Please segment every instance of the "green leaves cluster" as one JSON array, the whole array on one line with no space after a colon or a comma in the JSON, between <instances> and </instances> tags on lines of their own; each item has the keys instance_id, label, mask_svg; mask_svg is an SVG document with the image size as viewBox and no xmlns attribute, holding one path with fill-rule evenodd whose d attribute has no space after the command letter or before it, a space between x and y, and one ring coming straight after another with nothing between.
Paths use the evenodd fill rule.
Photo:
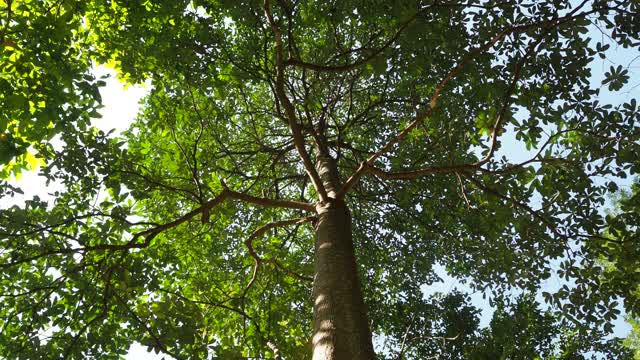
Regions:
<instances>
[{"instance_id":1,"label":"green leaves cluster","mask_svg":"<svg viewBox=\"0 0 640 360\"><path fill-rule=\"evenodd\" d=\"M37 153L39 158L44 158L39 148L40 144L63 132L83 131L87 129L90 117L98 117L97 109L100 101L98 88L105 83L96 79L90 74L92 49L87 44L89 32L82 24L87 4L82 1L8 1L0 2L0 64L0 106L3 110L0 116L0 134L3 134L0 150L0 174L4 177L11 173L17 174L23 169L35 169L25 158Z\"/></svg>"}]
</instances>

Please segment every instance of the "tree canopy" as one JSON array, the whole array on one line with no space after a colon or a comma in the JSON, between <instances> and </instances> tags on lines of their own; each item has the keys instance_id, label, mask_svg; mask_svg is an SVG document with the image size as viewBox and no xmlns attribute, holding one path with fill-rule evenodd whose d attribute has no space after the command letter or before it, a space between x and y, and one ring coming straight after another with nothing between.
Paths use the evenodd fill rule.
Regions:
<instances>
[{"instance_id":1,"label":"tree canopy","mask_svg":"<svg viewBox=\"0 0 640 360\"><path fill-rule=\"evenodd\" d=\"M134 341L178 359L348 359L325 352L323 333L354 324L365 360L372 337L378 359L531 359L535 358L576 359L592 356L630 356L610 333L622 307L631 314L639 314L637 208L609 217L600 210L608 196L617 191L619 179L640 173L640 114L634 93L615 105L603 100L603 93L620 94L630 79L631 64L615 64L609 56L615 47L640 54L640 4L636 1L530 1L344 0L338 1L152 0L6 0L0 2L0 165L2 201L23 192L9 176L40 165L40 175L65 187L50 202L36 197L0 210L0 356L13 359L120 358ZM99 116L101 80L91 75L92 64L108 64L127 83L151 82L152 88L131 128L118 137L91 127L91 118ZM488 327L479 327L479 313L466 294L454 292L426 297L423 289L438 281L437 264L487 296L496 310ZM323 251L338 244L337 256L323 257ZM323 318L343 313L326 330ZM594 74L594 61L607 64L601 74ZM527 159L513 158L518 149L526 149ZM321 303L327 293L332 302L327 311ZM336 208L347 215L329 221ZM355 296L339 287L357 287ZM551 279L560 279L557 287L547 286Z\"/></svg>"}]
</instances>

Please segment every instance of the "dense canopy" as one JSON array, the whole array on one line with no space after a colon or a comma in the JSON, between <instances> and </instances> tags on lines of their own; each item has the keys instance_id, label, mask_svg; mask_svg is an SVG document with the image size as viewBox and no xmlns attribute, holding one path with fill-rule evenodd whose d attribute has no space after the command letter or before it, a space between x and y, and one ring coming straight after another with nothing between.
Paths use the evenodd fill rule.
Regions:
<instances>
[{"instance_id":1,"label":"dense canopy","mask_svg":"<svg viewBox=\"0 0 640 360\"><path fill-rule=\"evenodd\" d=\"M639 253L636 195L620 215L605 215L601 208L624 180L640 173L640 128L637 85L630 81L640 45L640 2L606 1L271 0L90 0L0 0L0 197L0 357L13 359L120 358L134 341L178 359L373 359L374 350L378 359L578 359L591 356L630 357L610 332L622 309L638 315ZM91 127L91 119L99 116L101 80L91 74L93 64L107 64L126 83L151 82L151 89L130 129L117 137ZM466 294L455 291L425 296L438 279L437 264L488 298L495 311L489 327L480 327L479 313ZM40 164L41 176L64 187L49 202L36 197L15 206L9 199L24 191L10 177ZM631 55L627 61L613 55L619 50Z\"/></svg>"}]
</instances>

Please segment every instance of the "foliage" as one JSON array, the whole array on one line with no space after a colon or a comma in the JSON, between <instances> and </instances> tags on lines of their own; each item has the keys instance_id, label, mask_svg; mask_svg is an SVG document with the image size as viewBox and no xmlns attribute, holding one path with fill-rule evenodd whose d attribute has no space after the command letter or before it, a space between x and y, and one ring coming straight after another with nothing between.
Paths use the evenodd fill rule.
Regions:
<instances>
[{"instance_id":1,"label":"foliage","mask_svg":"<svg viewBox=\"0 0 640 360\"><path fill-rule=\"evenodd\" d=\"M471 305L469 296L455 291L447 295L437 294L427 300L422 300L409 306L401 303L390 316L405 319L406 323L389 321L389 325L399 327L394 330L384 327L384 333L395 332L403 333L402 337L384 342L383 350L392 349L388 353L382 352L381 359L397 359L403 356L407 358L471 359L581 359L592 358L587 354L583 356L585 347L597 349L599 356L624 358L630 356L619 340L613 341L604 340L601 331L588 334L581 333L576 326L564 324L551 310L542 310L540 304L528 295L519 296L512 299L503 299L498 303L488 327L480 327L480 310Z\"/></svg>"},{"instance_id":2,"label":"foliage","mask_svg":"<svg viewBox=\"0 0 640 360\"><path fill-rule=\"evenodd\" d=\"M623 357L617 338L607 341L622 298L626 309L638 313L640 304L627 291L637 286L638 239L618 224L638 224L637 214L603 217L598 210L619 179L640 172L639 113L635 98L616 107L598 99L602 92L622 90L630 78L627 68L611 67L601 84L591 84L592 61L613 46L637 50L640 39L640 5L634 1L535 2L365 1L185 1L3 1L0 94L3 110L0 122L1 178L26 167L28 147L43 163L41 175L66 187L51 202L35 198L20 206L7 206L0 211L0 356L19 359L58 358L119 358L134 340L176 358L275 358L275 352L292 359L310 358L314 204L330 199L314 166L323 152L335 160L343 185L331 196L344 197L352 212L357 259L373 332L390 346L380 356L404 354L406 358L578 358L593 352ZM116 68L122 81L135 83L150 79L153 86L130 130L115 138L88 125L97 112L101 82L89 75L93 60ZM491 298L498 308L488 329L478 329L477 310L459 293L424 299L421 290L438 280L437 262ZM22 190L4 180L0 185L4 202ZM598 28L610 43L592 45L589 31ZM528 149L532 157L522 161L511 157L516 147ZM558 290L542 288L555 275L563 280ZM615 269L603 266L602 258L621 260ZM425 341L403 339L445 339L442 348ZM505 299L514 292L526 294L511 303ZM64 144L58 148L50 141L57 133Z\"/></svg>"},{"instance_id":3,"label":"foliage","mask_svg":"<svg viewBox=\"0 0 640 360\"><path fill-rule=\"evenodd\" d=\"M640 326L637 320L630 317L628 320L632 327L631 333L624 341L624 345L632 351L634 352L633 360L640 358Z\"/></svg>"},{"instance_id":4,"label":"foliage","mask_svg":"<svg viewBox=\"0 0 640 360\"><path fill-rule=\"evenodd\" d=\"M639 183L635 181L629 193L622 192L618 197L614 211L606 216L607 230L610 240L594 244L591 250L594 257L598 257L605 273L601 283L601 288L616 291L612 289L626 289L623 293L617 294L625 300L625 307L632 310L638 315L640 296L640 275L638 271L640 267L640 248L638 244L640 237L638 226L640 222L640 198Z\"/></svg>"},{"instance_id":5,"label":"foliage","mask_svg":"<svg viewBox=\"0 0 640 360\"><path fill-rule=\"evenodd\" d=\"M637 309L627 315L627 319L632 328L631 333L624 343L635 355L634 360L640 356L640 343L638 338L639 334L637 316L638 318L637 304L640 299L640 289L638 285L638 273L640 266L637 255L638 249L637 243L639 238L638 227L640 219L640 184L637 177L633 183L630 190L621 190L613 197L614 207L607 216L608 234L613 241L604 243L592 250L596 256L599 256L600 264L604 268L603 287L607 289L626 289L626 293L619 294L625 301L626 308Z\"/></svg>"},{"instance_id":6,"label":"foliage","mask_svg":"<svg viewBox=\"0 0 640 360\"><path fill-rule=\"evenodd\" d=\"M51 139L54 135L64 132L87 131L91 117L99 116L97 110L100 100L99 87L105 83L90 74L91 61L88 56L91 51L86 42L89 32L82 25L82 17L86 9L84 3L79 1L64 1L6 0L0 2L0 57L1 68L0 83L0 106L3 110L0 116L0 165L4 165L0 173L3 178L11 173L19 174L22 169L35 169L37 163L28 149L32 145L44 155L39 147L43 140Z\"/></svg>"}]
</instances>

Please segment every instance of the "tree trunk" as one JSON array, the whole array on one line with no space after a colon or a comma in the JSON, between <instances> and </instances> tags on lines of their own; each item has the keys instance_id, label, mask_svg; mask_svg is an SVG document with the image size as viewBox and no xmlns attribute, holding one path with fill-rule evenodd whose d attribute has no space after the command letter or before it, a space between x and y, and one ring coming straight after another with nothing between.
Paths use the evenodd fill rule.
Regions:
<instances>
[{"instance_id":1,"label":"tree trunk","mask_svg":"<svg viewBox=\"0 0 640 360\"><path fill-rule=\"evenodd\" d=\"M313 288L314 312L313 360L374 360L374 354L366 310L358 277L353 244L350 212L344 201L333 199L339 184L334 160L327 155L318 157L317 167L331 201L317 206L318 218L315 228L316 233L315 248L315 274Z\"/></svg>"}]
</instances>

